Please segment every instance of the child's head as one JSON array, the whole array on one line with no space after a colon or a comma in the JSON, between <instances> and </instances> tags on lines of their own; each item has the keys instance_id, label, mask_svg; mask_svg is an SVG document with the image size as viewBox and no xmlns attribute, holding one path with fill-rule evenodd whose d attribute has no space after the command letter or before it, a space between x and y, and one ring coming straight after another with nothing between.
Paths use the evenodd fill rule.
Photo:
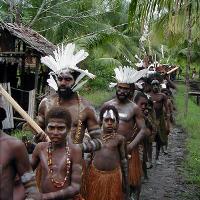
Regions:
<instances>
[{"instance_id":1,"label":"child's head","mask_svg":"<svg viewBox=\"0 0 200 200\"><path fill-rule=\"evenodd\" d=\"M119 123L119 115L117 109L112 105L106 105L102 107L100 111L100 125L103 129L104 132L111 132L116 131L117 128Z\"/></svg>"},{"instance_id":2,"label":"child's head","mask_svg":"<svg viewBox=\"0 0 200 200\"><path fill-rule=\"evenodd\" d=\"M134 100L135 102L142 111L143 113L145 109L146 109L148 101L148 97L143 93L142 92L138 92L137 95L136 95Z\"/></svg>"},{"instance_id":3,"label":"child's head","mask_svg":"<svg viewBox=\"0 0 200 200\"><path fill-rule=\"evenodd\" d=\"M45 118L46 131L52 142L54 142L59 143L64 141L71 128L71 116L69 112L64 108L59 106L55 106L49 110Z\"/></svg>"}]
</instances>

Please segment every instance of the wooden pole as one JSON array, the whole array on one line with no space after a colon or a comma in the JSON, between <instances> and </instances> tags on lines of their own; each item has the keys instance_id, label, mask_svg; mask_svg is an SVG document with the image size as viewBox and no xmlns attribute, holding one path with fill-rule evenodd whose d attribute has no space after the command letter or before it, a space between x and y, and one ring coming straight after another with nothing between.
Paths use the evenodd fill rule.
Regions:
<instances>
[{"instance_id":1,"label":"wooden pole","mask_svg":"<svg viewBox=\"0 0 200 200\"><path fill-rule=\"evenodd\" d=\"M38 133L44 132L36 122L23 110L20 106L7 92L2 86L0 83L0 92L5 98L14 108L30 125L34 130ZM50 141L49 137L46 135L47 142L48 141Z\"/></svg>"},{"instance_id":2,"label":"wooden pole","mask_svg":"<svg viewBox=\"0 0 200 200\"><path fill-rule=\"evenodd\" d=\"M170 74L178 69L180 67L176 67L167 72L167 74Z\"/></svg>"}]
</instances>

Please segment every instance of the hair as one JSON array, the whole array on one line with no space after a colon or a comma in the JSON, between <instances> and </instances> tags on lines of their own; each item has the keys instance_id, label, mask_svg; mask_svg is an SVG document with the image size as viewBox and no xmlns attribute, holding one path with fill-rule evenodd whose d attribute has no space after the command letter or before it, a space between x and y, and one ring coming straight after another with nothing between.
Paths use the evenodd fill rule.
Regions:
<instances>
[{"instance_id":1,"label":"hair","mask_svg":"<svg viewBox=\"0 0 200 200\"><path fill-rule=\"evenodd\" d=\"M144 93L140 92L138 92L135 97L134 99L135 103L137 103L141 97L142 97L148 100L148 98Z\"/></svg>"},{"instance_id":2,"label":"hair","mask_svg":"<svg viewBox=\"0 0 200 200\"><path fill-rule=\"evenodd\" d=\"M51 108L46 115L45 120L45 125L46 127L50 119L54 118L58 119L62 119L64 120L66 125L67 125L67 128L70 129L71 127L72 120L71 117L70 113L63 107L58 106L54 106L56 107Z\"/></svg>"},{"instance_id":3,"label":"hair","mask_svg":"<svg viewBox=\"0 0 200 200\"><path fill-rule=\"evenodd\" d=\"M7 117L5 109L4 110L1 106L0 109L0 129L2 129L3 128L2 121L5 120L6 116Z\"/></svg>"},{"instance_id":4,"label":"hair","mask_svg":"<svg viewBox=\"0 0 200 200\"><path fill-rule=\"evenodd\" d=\"M99 119L100 117L100 124L102 124L103 118L104 113L108 110L112 110L116 118L117 123L119 123L119 115L118 111L115 106L111 105L107 105L103 106L100 110Z\"/></svg>"},{"instance_id":5,"label":"hair","mask_svg":"<svg viewBox=\"0 0 200 200\"><path fill-rule=\"evenodd\" d=\"M6 112L4 108L0 107L0 120L1 122L7 117Z\"/></svg>"}]
</instances>

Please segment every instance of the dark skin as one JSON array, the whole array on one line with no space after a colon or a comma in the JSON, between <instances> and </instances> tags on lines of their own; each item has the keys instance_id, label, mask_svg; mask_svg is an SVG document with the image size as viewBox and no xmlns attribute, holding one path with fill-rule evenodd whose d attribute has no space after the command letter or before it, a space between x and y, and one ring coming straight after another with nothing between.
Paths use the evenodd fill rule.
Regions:
<instances>
[{"instance_id":1,"label":"dark skin","mask_svg":"<svg viewBox=\"0 0 200 200\"><path fill-rule=\"evenodd\" d=\"M124 136L126 141L131 141L127 148L129 154L139 143L140 143L145 136L146 132L146 128L142 112L136 104L130 100L129 99L131 88L129 84L119 83L118 84L116 90L116 92L117 96L113 99L105 103L106 104L110 104L116 107L119 113L119 126L117 132L118 133ZM133 131L135 122L139 131L135 137L133 139Z\"/></svg>"},{"instance_id":2,"label":"dark skin","mask_svg":"<svg viewBox=\"0 0 200 200\"><path fill-rule=\"evenodd\" d=\"M154 107L156 114L156 118L159 119L163 113L163 109L164 107L167 115L167 117L169 114L169 109L167 103L167 98L165 94L164 93L160 93L159 90L159 86L158 84L154 84L153 86L152 84L152 91L150 93L154 106ZM167 118L167 131L169 131L169 117L168 117Z\"/></svg>"},{"instance_id":3,"label":"dark skin","mask_svg":"<svg viewBox=\"0 0 200 200\"><path fill-rule=\"evenodd\" d=\"M121 135L117 134L114 138L109 139L108 141L104 142L102 148L98 151L95 152L93 162L95 167L100 170L103 171L110 171L116 169L119 165L122 160L126 159L126 153L125 138ZM103 119L102 126L103 130L102 135L115 134L117 129L118 125L116 118L114 119L109 116L107 116ZM127 170L125 175L123 170L122 170L123 178L123 187L124 191L126 194L126 199L128 199L129 192L128 187ZM120 166L123 166L122 162Z\"/></svg>"},{"instance_id":4,"label":"dark skin","mask_svg":"<svg viewBox=\"0 0 200 200\"><path fill-rule=\"evenodd\" d=\"M143 162L142 164L144 175L145 178L148 179L147 172L147 168L146 163L145 156L147 153L148 148L147 147L147 143L144 139L143 148L144 148L143 151L144 151L143 154ZM141 96L136 103L139 107L141 109L142 113L145 113L145 111L147 108L148 100L145 98ZM148 136L152 136L150 135L152 134L150 129L148 127L147 131L148 129Z\"/></svg>"},{"instance_id":5,"label":"dark skin","mask_svg":"<svg viewBox=\"0 0 200 200\"><path fill-rule=\"evenodd\" d=\"M71 95L67 97L63 97L58 93L50 97L46 98L44 98L41 102L39 106L38 112L38 116L37 120L40 127L44 130L44 124L45 116L49 109L56 105L60 104L59 105L64 107L70 112L72 120L72 125L71 134L73 135L75 134L77 129L79 116L78 105L79 102L77 93L76 92ZM81 101L80 106L80 116L82 123L80 140L77 142L81 144L83 141L84 136L85 132L85 129L87 129L89 134L92 139L95 138L100 138L100 131L97 119L94 108L90 105L90 103L81 97L80 96ZM57 84L58 82L58 87L60 87L62 92L66 87L70 87L70 88L74 85L75 81L73 77L70 73L64 72L59 75L64 79L58 79ZM39 134L39 136L37 137L39 141L44 141L45 137L44 134Z\"/></svg>"},{"instance_id":6,"label":"dark skin","mask_svg":"<svg viewBox=\"0 0 200 200\"><path fill-rule=\"evenodd\" d=\"M28 154L24 144L19 140L15 138L8 135L1 130L0 131L0 165L1 169L0 174L0 192L0 199L3 200L13 200L13 195L14 185L16 174L19 177L23 176L26 173L32 171L28 156ZM31 180L33 181L30 181L32 187L35 188L31 193L27 193L25 188L26 195L25 199L37 199L37 200L41 199L41 195L38 192L36 186L35 180ZM18 199L23 196L25 195L20 192L14 194L16 195L14 199ZM24 190L21 191L24 192Z\"/></svg>"},{"instance_id":7,"label":"dark skin","mask_svg":"<svg viewBox=\"0 0 200 200\"><path fill-rule=\"evenodd\" d=\"M51 181L51 177L48 171L49 169L48 162L47 164L48 156L47 151L49 143L47 142L42 142L37 145L33 153L32 158L32 162L31 162L33 169L36 169L39 164L41 165L42 169L41 186L40 190L43 194L43 200L58 199L58 200L65 199L72 199L79 193L80 189L81 178L82 168L81 164L82 162L82 152L79 145L73 144L70 137L68 136L69 130L66 125L64 119L51 118L53 119L49 119L46 129L47 134L51 140L53 148L52 158L53 166L53 178L57 181L61 182L65 179L67 169L66 162L66 136L67 140L70 150L70 158L71 164L69 176L67 181L62 188L55 187Z\"/></svg>"}]
</instances>

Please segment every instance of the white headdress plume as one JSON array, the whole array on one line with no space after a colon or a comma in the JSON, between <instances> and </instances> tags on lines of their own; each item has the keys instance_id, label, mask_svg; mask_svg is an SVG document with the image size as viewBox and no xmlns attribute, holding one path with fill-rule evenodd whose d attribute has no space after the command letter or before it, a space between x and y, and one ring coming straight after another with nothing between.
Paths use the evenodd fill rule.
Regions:
<instances>
[{"instance_id":1,"label":"white headdress plume","mask_svg":"<svg viewBox=\"0 0 200 200\"><path fill-rule=\"evenodd\" d=\"M132 68L128 66L124 66L122 69L122 66L118 66L120 67L114 69L115 75L114 79L115 78L117 82L117 83L112 83L110 83L109 87L115 87L117 84L118 83L124 83L129 84L134 83L141 78L145 76L148 70L146 69L145 69L138 71L133 68Z\"/></svg>"},{"instance_id":2,"label":"white headdress plume","mask_svg":"<svg viewBox=\"0 0 200 200\"><path fill-rule=\"evenodd\" d=\"M87 76L92 79L96 76L88 72L88 70L83 70L77 67L77 64L85 59L89 54L83 50L81 50L76 53L74 53L75 49L75 44L71 43L70 43L65 46L63 44L54 51L54 57L50 55L41 58L41 62L51 69L54 72L50 72L50 77L47 81L49 85L50 86L54 89L57 90L58 88L57 84L53 76L52 75L56 76L63 70L70 72L71 72L75 71L80 73L80 74L75 81L75 83L73 87L73 91L76 91L82 87L87 81L85 81L79 82L86 76Z\"/></svg>"}]
</instances>

